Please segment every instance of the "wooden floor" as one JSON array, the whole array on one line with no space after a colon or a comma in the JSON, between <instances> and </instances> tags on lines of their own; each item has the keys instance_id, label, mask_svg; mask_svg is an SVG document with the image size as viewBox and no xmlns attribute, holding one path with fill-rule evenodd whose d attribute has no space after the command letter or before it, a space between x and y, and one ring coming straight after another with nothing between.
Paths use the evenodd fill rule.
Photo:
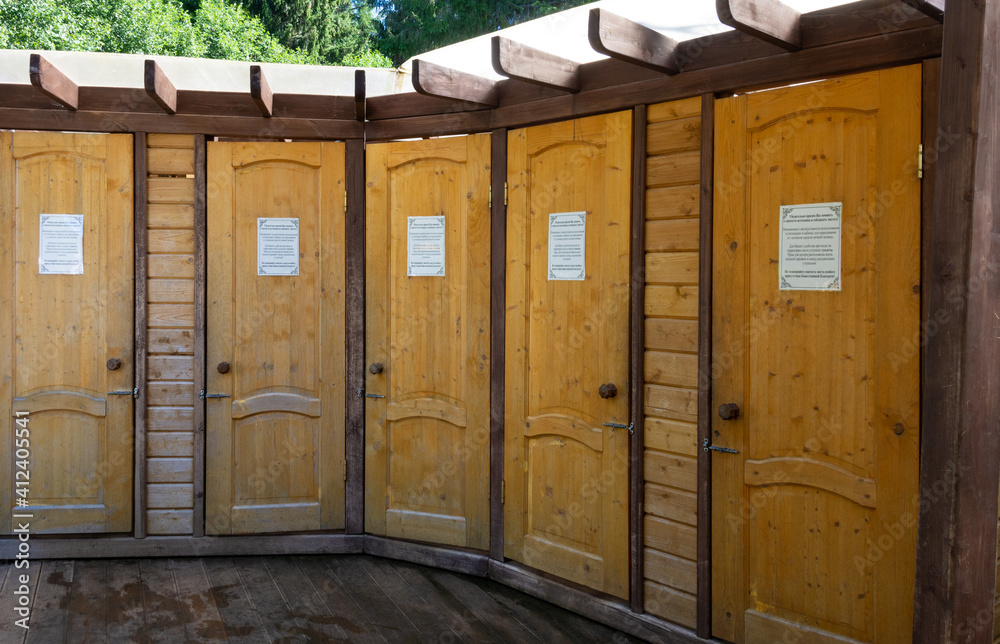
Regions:
<instances>
[{"instance_id":1,"label":"wooden floor","mask_svg":"<svg viewBox=\"0 0 1000 644\"><path fill-rule=\"evenodd\" d=\"M18 575L25 573L6 562L0 564L0 643L179 642L498 642L637 642L634 638L489 580L365 555L326 556L32 561L29 569L31 600L30 630L15 627Z\"/></svg>"}]
</instances>

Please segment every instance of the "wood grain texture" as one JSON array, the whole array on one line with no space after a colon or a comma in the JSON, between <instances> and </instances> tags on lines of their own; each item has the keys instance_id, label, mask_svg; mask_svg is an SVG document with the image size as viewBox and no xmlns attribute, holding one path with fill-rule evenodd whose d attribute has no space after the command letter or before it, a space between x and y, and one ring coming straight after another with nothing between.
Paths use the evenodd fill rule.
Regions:
<instances>
[{"instance_id":1,"label":"wood grain texture","mask_svg":"<svg viewBox=\"0 0 1000 644\"><path fill-rule=\"evenodd\" d=\"M193 240L194 279L193 284L193 302L195 314L193 326L193 382L198 389L205 383L207 328L206 314L207 304L207 183L206 136L198 133L194 138L193 170L195 186ZM193 438L192 467L193 471L192 528L193 537L203 537L205 533L205 503L206 487L205 446L206 425L205 404L199 404L194 407L192 422Z\"/></svg>"},{"instance_id":2,"label":"wood grain texture","mask_svg":"<svg viewBox=\"0 0 1000 644\"><path fill-rule=\"evenodd\" d=\"M365 237L366 190L365 185L365 150L363 141L347 141L346 148L347 211L346 216L346 352L347 422L345 430L347 479L345 484L346 504L346 530L348 534L362 534L364 530L364 426L365 400L363 396L365 384L365 284L366 280Z\"/></svg>"},{"instance_id":3,"label":"wood grain texture","mask_svg":"<svg viewBox=\"0 0 1000 644\"><path fill-rule=\"evenodd\" d=\"M644 297L645 291L645 240L646 224L645 217L646 163L648 138L647 131L647 106L638 106L633 110L631 211L630 228L630 257L629 356L630 382L637 383L643 381L643 357L645 345ZM643 398L638 387L633 385L629 393L629 417L632 428L629 443L629 549L630 568L629 579L629 598L632 609L637 612L642 611L644 602L644 561L643 534L645 463L642 454L645 438ZM592 28L595 17L593 9L590 14Z\"/></svg>"},{"instance_id":4,"label":"wood grain texture","mask_svg":"<svg viewBox=\"0 0 1000 644\"><path fill-rule=\"evenodd\" d=\"M790 50L800 49L801 45L801 14L780 0L717 0L717 10L720 22L771 44Z\"/></svg>"},{"instance_id":5,"label":"wood grain texture","mask_svg":"<svg viewBox=\"0 0 1000 644\"><path fill-rule=\"evenodd\" d=\"M494 70L501 75L550 88L572 92L580 92L580 65L572 61L517 42L502 36L494 36L491 40L492 62Z\"/></svg>"},{"instance_id":6,"label":"wood grain texture","mask_svg":"<svg viewBox=\"0 0 1000 644\"><path fill-rule=\"evenodd\" d=\"M442 66L417 58L413 63L413 72L412 81L414 89L420 94L495 107L498 103L496 82L477 76Z\"/></svg>"},{"instance_id":7,"label":"wood grain texture","mask_svg":"<svg viewBox=\"0 0 1000 644\"><path fill-rule=\"evenodd\" d=\"M591 46L597 51L613 58L668 74L674 74L680 71L676 55L678 42L659 32L600 8L593 8L589 13L588 36Z\"/></svg>"},{"instance_id":8,"label":"wood grain texture","mask_svg":"<svg viewBox=\"0 0 1000 644\"><path fill-rule=\"evenodd\" d=\"M504 485L505 374L506 283L507 192L507 154L508 132L500 128L491 134L491 266L490 288L491 292L490 395L490 558L499 561L504 561L503 547L504 531L503 515Z\"/></svg>"},{"instance_id":9,"label":"wood grain texture","mask_svg":"<svg viewBox=\"0 0 1000 644\"><path fill-rule=\"evenodd\" d=\"M144 88L151 99L167 114L175 114L177 110L177 91L174 85L154 60L148 59L144 61Z\"/></svg>"},{"instance_id":10,"label":"wood grain texture","mask_svg":"<svg viewBox=\"0 0 1000 644\"><path fill-rule=\"evenodd\" d=\"M79 102L79 89L76 83L71 80L49 61L39 54L31 54L29 60L29 77L32 85L39 91L69 110L77 110Z\"/></svg>"},{"instance_id":11,"label":"wood grain texture","mask_svg":"<svg viewBox=\"0 0 1000 644\"><path fill-rule=\"evenodd\" d=\"M146 366L149 351L148 322L148 271L147 240L144 234L148 226L147 183L147 137L145 133L138 133L133 136L134 182L133 228L135 232L134 265L134 305L135 309L134 326L134 336L135 340L133 372L135 376L134 387L136 391L134 414L134 432L133 531L136 538L144 538L146 534L145 514L146 510L146 477L148 384Z\"/></svg>"},{"instance_id":12,"label":"wood grain texture","mask_svg":"<svg viewBox=\"0 0 1000 644\"><path fill-rule=\"evenodd\" d=\"M269 118L273 115L273 107L274 97L272 91L264 73L260 65L251 65L250 70L250 94L262 117Z\"/></svg>"}]
</instances>

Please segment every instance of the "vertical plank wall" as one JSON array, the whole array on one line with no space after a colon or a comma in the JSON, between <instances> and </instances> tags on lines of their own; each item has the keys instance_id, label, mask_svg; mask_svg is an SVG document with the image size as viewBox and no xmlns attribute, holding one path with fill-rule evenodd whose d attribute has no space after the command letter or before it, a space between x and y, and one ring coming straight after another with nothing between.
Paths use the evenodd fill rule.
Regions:
<instances>
[{"instance_id":1,"label":"vertical plank wall","mask_svg":"<svg viewBox=\"0 0 1000 644\"><path fill-rule=\"evenodd\" d=\"M148 307L147 528L150 535L191 534L193 527L193 474L195 385L194 380L194 243L194 135L149 134L147 140L148 202Z\"/></svg>"},{"instance_id":2,"label":"vertical plank wall","mask_svg":"<svg viewBox=\"0 0 1000 644\"><path fill-rule=\"evenodd\" d=\"M696 567L698 326L700 123L701 97L648 107L647 148L645 291L645 497L644 542L645 611L694 629L696 616Z\"/></svg>"}]
</instances>

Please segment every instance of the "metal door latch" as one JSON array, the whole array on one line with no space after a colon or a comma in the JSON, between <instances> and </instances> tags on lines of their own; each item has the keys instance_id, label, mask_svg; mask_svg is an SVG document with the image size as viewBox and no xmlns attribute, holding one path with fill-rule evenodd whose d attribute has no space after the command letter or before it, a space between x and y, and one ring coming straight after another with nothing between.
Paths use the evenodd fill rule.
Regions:
<instances>
[{"instance_id":1,"label":"metal door latch","mask_svg":"<svg viewBox=\"0 0 1000 644\"><path fill-rule=\"evenodd\" d=\"M705 438L703 441L703 447L705 452L713 451L732 454L739 454L738 450L730 448L714 446L709 444L709 439Z\"/></svg>"},{"instance_id":2,"label":"metal door latch","mask_svg":"<svg viewBox=\"0 0 1000 644\"><path fill-rule=\"evenodd\" d=\"M634 423L630 423L627 425L619 423L609 422L602 425L610 427L613 429L627 429L630 435L634 433Z\"/></svg>"},{"instance_id":3,"label":"metal door latch","mask_svg":"<svg viewBox=\"0 0 1000 644\"><path fill-rule=\"evenodd\" d=\"M201 400L210 399L226 398L231 396L228 394L207 394L204 389L199 391L199 397Z\"/></svg>"},{"instance_id":4,"label":"metal door latch","mask_svg":"<svg viewBox=\"0 0 1000 644\"><path fill-rule=\"evenodd\" d=\"M363 387L359 387L356 391L356 397L359 398L363 398L364 396L364 389Z\"/></svg>"},{"instance_id":5,"label":"metal door latch","mask_svg":"<svg viewBox=\"0 0 1000 644\"><path fill-rule=\"evenodd\" d=\"M130 395L137 398L137 389L132 390L127 390L115 391L107 392L107 395L122 396Z\"/></svg>"},{"instance_id":6,"label":"metal door latch","mask_svg":"<svg viewBox=\"0 0 1000 644\"><path fill-rule=\"evenodd\" d=\"M366 393L364 397L380 399L381 398L385 398L385 396L383 395L370 393Z\"/></svg>"}]
</instances>

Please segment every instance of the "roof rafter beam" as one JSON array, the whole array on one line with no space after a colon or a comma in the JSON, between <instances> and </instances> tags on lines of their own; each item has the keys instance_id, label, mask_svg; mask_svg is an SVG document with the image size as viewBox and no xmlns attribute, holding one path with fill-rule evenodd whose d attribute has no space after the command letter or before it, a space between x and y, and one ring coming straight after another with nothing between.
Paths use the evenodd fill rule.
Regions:
<instances>
[{"instance_id":1,"label":"roof rafter beam","mask_svg":"<svg viewBox=\"0 0 1000 644\"><path fill-rule=\"evenodd\" d=\"M571 92L579 92L581 88L580 71L580 64L547 52L523 44L501 36L495 36L491 39L492 51L492 64L497 73L514 79L559 90Z\"/></svg>"},{"instance_id":2,"label":"roof rafter beam","mask_svg":"<svg viewBox=\"0 0 1000 644\"><path fill-rule=\"evenodd\" d=\"M599 8L590 9L588 35L592 48L598 52L619 60L669 74L676 74L681 70L677 54L678 42L650 28Z\"/></svg>"},{"instance_id":3,"label":"roof rafter beam","mask_svg":"<svg viewBox=\"0 0 1000 644\"><path fill-rule=\"evenodd\" d=\"M945 0L901 0L926 15L939 21L943 21L945 10Z\"/></svg>"},{"instance_id":4,"label":"roof rafter beam","mask_svg":"<svg viewBox=\"0 0 1000 644\"><path fill-rule=\"evenodd\" d=\"M77 110L79 103L79 87L70 79L51 63L39 54L31 54L29 61L29 75L31 84L48 97L70 110Z\"/></svg>"},{"instance_id":5,"label":"roof rafter beam","mask_svg":"<svg viewBox=\"0 0 1000 644\"><path fill-rule=\"evenodd\" d=\"M801 13L779 0L716 0L717 11L720 22L761 40L791 51L801 49Z\"/></svg>"},{"instance_id":6,"label":"roof rafter beam","mask_svg":"<svg viewBox=\"0 0 1000 644\"><path fill-rule=\"evenodd\" d=\"M144 84L145 90L152 100L168 114L177 114L177 89L154 60L146 59L144 65Z\"/></svg>"},{"instance_id":7,"label":"roof rafter beam","mask_svg":"<svg viewBox=\"0 0 1000 644\"><path fill-rule=\"evenodd\" d=\"M251 97L258 108L262 116L269 119L273 114L273 94L260 65L251 65L250 70L250 91Z\"/></svg>"},{"instance_id":8,"label":"roof rafter beam","mask_svg":"<svg viewBox=\"0 0 1000 644\"><path fill-rule=\"evenodd\" d=\"M364 122L367 118L366 90L366 74L364 69L357 69L355 72L355 87L354 98L355 114L356 120Z\"/></svg>"},{"instance_id":9,"label":"roof rafter beam","mask_svg":"<svg viewBox=\"0 0 1000 644\"><path fill-rule=\"evenodd\" d=\"M468 102L494 107L499 106L499 97L497 83L492 80L432 63L425 60L416 59L413 63L412 85L418 93L428 96Z\"/></svg>"}]
</instances>

